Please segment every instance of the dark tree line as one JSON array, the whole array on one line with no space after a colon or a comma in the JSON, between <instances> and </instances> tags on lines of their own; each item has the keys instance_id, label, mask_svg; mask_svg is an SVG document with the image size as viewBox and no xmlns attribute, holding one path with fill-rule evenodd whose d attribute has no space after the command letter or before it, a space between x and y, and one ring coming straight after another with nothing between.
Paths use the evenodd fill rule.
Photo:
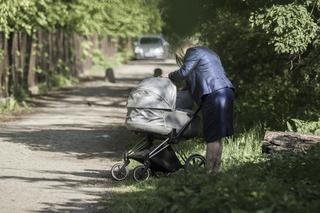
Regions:
<instances>
[{"instance_id":1,"label":"dark tree line","mask_svg":"<svg viewBox=\"0 0 320 213\"><path fill-rule=\"evenodd\" d=\"M265 123L270 127L286 127L286 123L294 118L319 120L320 114L320 44L320 2L316 0L279 0L267 1L247 0L239 1L235 0L221 1L202 0L198 1L186 0L163 0L161 5L163 13L164 30L169 37L172 44L177 44L185 38L195 38L216 51L220 56L227 72L237 88L237 115L239 120L250 126L260 122Z\"/></svg>"}]
</instances>

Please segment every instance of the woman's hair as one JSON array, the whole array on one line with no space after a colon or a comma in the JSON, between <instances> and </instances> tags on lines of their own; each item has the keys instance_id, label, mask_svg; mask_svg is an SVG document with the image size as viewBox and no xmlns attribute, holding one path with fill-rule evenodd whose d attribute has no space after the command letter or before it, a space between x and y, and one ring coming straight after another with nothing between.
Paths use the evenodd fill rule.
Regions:
<instances>
[{"instance_id":1,"label":"woman's hair","mask_svg":"<svg viewBox=\"0 0 320 213\"><path fill-rule=\"evenodd\" d=\"M189 48L196 46L196 42L191 40L187 40L183 42L182 42L180 46L177 49L175 54L176 60L177 65L180 67L182 66L184 59L186 53Z\"/></svg>"}]
</instances>

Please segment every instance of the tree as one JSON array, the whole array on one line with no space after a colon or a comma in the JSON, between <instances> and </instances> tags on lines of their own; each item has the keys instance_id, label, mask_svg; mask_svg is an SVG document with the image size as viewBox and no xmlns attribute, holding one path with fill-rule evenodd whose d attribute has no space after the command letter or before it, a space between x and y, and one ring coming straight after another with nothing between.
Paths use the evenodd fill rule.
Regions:
<instances>
[{"instance_id":1,"label":"tree","mask_svg":"<svg viewBox=\"0 0 320 213\"><path fill-rule=\"evenodd\" d=\"M238 119L250 126L260 121L274 127L284 127L287 120L293 117L318 116L320 111L316 110L320 107L319 99L313 98L319 96L320 86L319 21L320 16L319 1L283 0L264 1L260 0L246 0L240 1L236 0L220 1L203 0L199 1L163 0L161 4L165 23L164 28L172 43L178 43L182 39L196 36L206 45L212 48L220 55L226 70L237 88L238 99L237 103Z\"/></svg>"},{"instance_id":2,"label":"tree","mask_svg":"<svg viewBox=\"0 0 320 213\"><path fill-rule=\"evenodd\" d=\"M49 88L52 84L51 80L54 75L77 76L79 73L79 64L82 58L81 45L82 40L90 40L92 36L121 38L122 43L128 43L130 39L138 36L143 33L152 32L159 32L162 24L160 14L158 7L158 0L121 0L117 1L103 0L27 0L0 0L0 42L1 40L0 62L3 66L0 70L0 85L7 96L13 95L18 96L27 91L31 83L29 80L35 77L41 82L45 82Z\"/></svg>"}]
</instances>

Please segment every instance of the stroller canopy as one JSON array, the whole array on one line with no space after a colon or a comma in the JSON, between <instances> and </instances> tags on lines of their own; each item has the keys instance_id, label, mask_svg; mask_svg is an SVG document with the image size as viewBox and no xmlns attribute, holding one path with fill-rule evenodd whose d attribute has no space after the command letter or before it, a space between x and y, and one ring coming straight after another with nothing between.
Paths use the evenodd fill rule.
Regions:
<instances>
[{"instance_id":1,"label":"stroller canopy","mask_svg":"<svg viewBox=\"0 0 320 213\"><path fill-rule=\"evenodd\" d=\"M146 108L151 109L156 109L175 110L176 104L176 86L167 78L152 77L143 80L139 83L135 89L133 89L129 96L127 106L128 107L146 109Z\"/></svg>"}]
</instances>

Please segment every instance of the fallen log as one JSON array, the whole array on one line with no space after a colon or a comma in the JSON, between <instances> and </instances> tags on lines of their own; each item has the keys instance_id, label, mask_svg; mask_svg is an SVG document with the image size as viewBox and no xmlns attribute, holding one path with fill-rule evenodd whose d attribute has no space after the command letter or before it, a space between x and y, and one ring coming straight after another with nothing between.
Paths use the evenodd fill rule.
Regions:
<instances>
[{"instance_id":1,"label":"fallen log","mask_svg":"<svg viewBox=\"0 0 320 213\"><path fill-rule=\"evenodd\" d=\"M303 134L292 132L279 132L267 131L265 134L262 146L262 152L265 153L270 154L282 152L303 152L310 148L312 146L316 144L320 144L320 136Z\"/></svg>"}]
</instances>

